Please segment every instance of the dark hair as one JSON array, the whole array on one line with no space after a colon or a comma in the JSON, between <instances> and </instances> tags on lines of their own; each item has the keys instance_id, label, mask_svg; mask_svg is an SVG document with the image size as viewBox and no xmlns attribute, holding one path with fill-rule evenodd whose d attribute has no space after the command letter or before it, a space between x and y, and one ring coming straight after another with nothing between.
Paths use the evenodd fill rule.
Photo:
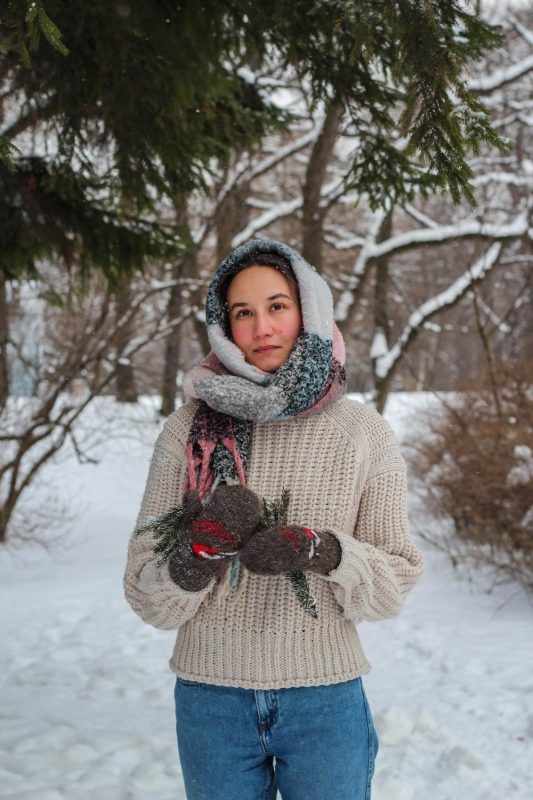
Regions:
<instances>
[{"instance_id":1,"label":"dark hair","mask_svg":"<svg viewBox=\"0 0 533 800\"><path fill-rule=\"evenodd\" d=\"M265 266L277 269L282 273L291 285L294 291L297 302L300 306L299 286L290 261L277 253L269 252L253 251L235 265L233 269L227 274L218 286L218 293L225 307L224 331L227 336L231 338L231 330L229 318L229 311L227 305L227 293L230 285L235 276L245 269L254 266Z\"/></svg>"},{"instance_id":2,"label":"dark hair","mask_svg":"<svg viewBox=\"0 0 533 800\"><path fill-rule=\"evenodd\" d=\"M228 288L235 276L246 268L254 266L268 266L277 269L282 272L291 283L296 292L296 296L299 297L298 284L291 265L287 259L273 252L269 252L253 251L237 263L230 272L229 271L219 285L218 290L219 295L222 301L226 302Z\"/></svg>"}]
</instances>

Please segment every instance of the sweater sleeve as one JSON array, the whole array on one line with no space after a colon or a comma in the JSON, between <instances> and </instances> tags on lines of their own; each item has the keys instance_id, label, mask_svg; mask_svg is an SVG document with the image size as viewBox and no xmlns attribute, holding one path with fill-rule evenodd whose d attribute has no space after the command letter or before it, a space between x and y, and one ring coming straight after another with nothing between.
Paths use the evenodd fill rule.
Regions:
<instances>
[{"instance_id":1,"label":"sweater sleeve","mask_svg":"<svg viewBox=\"0 0 533 800\"><path fill-rule=\"evenodd\" d=\"M410 539L407 512L406 467L397 442L389 425L375 413L369 443L370 465L360 501L354 536L332 531L338 538L342 551L341 560L337 568L323 578L331 582L333 592L346 617L356 622L363 620L374 621L396 616L401 610L405 597L423 573L423 557Z\"/></svg>"},{"instance_id":2,"label":"sweater sleeve","mask_svg":"<svg viewBox=\"0 0 533 800\"><path fill-rule=\"evenodd\" d=\"M127 561L124 577L125 596L132 609L144 621L159 629L175 629L193 617L204 599L214 587L214 579L203 589L197 592L184 591L171 580L168 570L168 563L158 566L159 555L154 554L154 536L149 533L138 535L137 530L155 517L180 504L186 468L183 454L184 444L179 442L175 416L171 415L168 420L155 445L143 498L135 529L129 543Z\"/></svg>"}]
</instances>

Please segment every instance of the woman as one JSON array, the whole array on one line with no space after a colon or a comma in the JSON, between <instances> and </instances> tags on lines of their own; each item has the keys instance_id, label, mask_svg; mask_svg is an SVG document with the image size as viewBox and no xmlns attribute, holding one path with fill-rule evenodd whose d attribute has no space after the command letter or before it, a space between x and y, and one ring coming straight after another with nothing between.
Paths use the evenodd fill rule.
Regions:
<instances>
[{"instance_id":1,"label":"woman","mask_svg":"<svg viewBox=\"0 0 533 800\"><path fill-rule=\"evenodd\" d=\"M323 278L290 247L271 240L254 240L237 248L219 267L208 289L206 317L212 352L184 381L189 402L169 417L156 444L137 527L130 544L125 580L126 597L137 615L157 628L180 628L170 665L176 675L175 700L179 752L188 800L249 800L275 798L277 788L284 800L361 800L368 798L378 744L361 678L370 669L354 626L360 621L385 619L399 613L405 596L423 572L422 558L409 537L406 512L405 465L390 427L373 409L345 398L344 345L333 320L332 296ZM153 553L158 541L166 561Z\"/></svg>"}]
</instances>

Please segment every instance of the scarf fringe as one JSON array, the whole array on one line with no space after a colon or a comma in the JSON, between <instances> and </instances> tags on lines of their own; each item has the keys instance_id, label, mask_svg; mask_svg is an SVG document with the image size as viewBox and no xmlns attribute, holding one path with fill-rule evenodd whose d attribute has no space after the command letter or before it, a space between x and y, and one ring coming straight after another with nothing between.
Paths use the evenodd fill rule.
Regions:
<instances>
[{"instance_id":1,"label":"scarf fringe","mask_svg":"<svg viewBox=\"0 0 533 800\"><path fill-rule=\"evenodd\" d=\"M201 457L194 455L194 443L189 443L185 450L185 456L187 463L187 470L185 486L185 491L193 490L197 491L203 502L212 487L214 478L210 466L211 457L216 445L216 442L206 442L199 439L196 443L201 452ZM197 475L198 468L200 468L199 475Z\"/></svg>"},{"instance_id":2,"label":"scarf fringe","mask_svg":"<svg viewBox=\"0 0 533 800\"><path fill-rule=\"evenodd\" d=\"M240 485L245 485L246 481L244 470L243 462L237 446L236 439L227 437L222 440L222 442L230 452L232 454L237 472Z\"/></svg>"},{"instance_id":3,"label":"scarf fringe","mask_svg":"<svg viewBox=\"0 0 533 800\"><path fill-rule=\"evenodd\" d=\"M216 590L216 601L217 605L221 605L230 593L236 602L242 596L246 583L246 579L244 574L245 570L237 557L225 572ZM235 583L232 583L232 567L237 562L237 578Z\"/></svg>"}]
</instances>

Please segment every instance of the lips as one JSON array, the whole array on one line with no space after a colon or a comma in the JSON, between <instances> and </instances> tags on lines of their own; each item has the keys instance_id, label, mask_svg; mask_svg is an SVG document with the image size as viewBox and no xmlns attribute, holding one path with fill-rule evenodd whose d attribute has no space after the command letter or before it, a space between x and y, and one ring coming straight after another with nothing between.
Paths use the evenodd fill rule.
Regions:
<instances>
[{"instance_id":1,"label":"lips","mask_svg":"<svg viewBox=\"0 0 533 800\"><path fill-rule=\"evenodd\" d=\"M264 353L273 351L280 348L278 347L280 346L266 346L264 347L256 348L253 352L260 353Z\"/></svg>"}]
</instances>

